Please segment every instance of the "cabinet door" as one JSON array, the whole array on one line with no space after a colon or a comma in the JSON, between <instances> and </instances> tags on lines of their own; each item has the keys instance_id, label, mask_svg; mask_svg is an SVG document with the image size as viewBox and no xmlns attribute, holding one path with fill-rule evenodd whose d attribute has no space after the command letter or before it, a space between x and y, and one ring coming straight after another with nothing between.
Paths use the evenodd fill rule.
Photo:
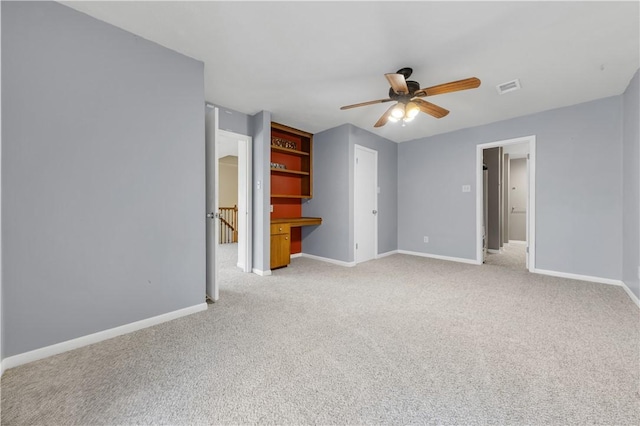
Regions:
<instances>
[{"instance_id":1,"label":"cabinet door","mask_svg":"<svg viewBox=\"0 0 640 426\"><path fill-rule=\"evenodd\" d=\"M271 249L270 268L273 269L281 267L286 266L290 263L290 239L289 234L278 234L274 235L271 235Z\"/></svg>"}]
</instances>

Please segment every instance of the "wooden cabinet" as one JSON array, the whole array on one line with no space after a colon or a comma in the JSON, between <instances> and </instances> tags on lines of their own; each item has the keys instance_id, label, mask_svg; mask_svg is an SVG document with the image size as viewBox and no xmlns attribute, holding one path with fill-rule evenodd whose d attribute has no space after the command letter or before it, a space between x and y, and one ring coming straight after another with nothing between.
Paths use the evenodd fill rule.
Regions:
<instances>
[{"instance_id":1,"label":"wooden cabinet","mask_svg":"<svg viewBox=\"0 0 640 426\"><path fill-rule=\"evenodd\" d=\"M277 123L271 123L271 197L283 199L303 199L312 198L313 192L312 150L313 138L312 134Z\"/></svg>"},{"instance_id":2,"label":"wooden cabinet","mask_svg":"<svg viewBox=\"0 0 640 426\"><path fill-rule=\"evenodd\" d=\"M290 263L290 224L280 223L271 225L271 246L270 269L274 269L286 266Z\"/></svg>"}]
</instances>

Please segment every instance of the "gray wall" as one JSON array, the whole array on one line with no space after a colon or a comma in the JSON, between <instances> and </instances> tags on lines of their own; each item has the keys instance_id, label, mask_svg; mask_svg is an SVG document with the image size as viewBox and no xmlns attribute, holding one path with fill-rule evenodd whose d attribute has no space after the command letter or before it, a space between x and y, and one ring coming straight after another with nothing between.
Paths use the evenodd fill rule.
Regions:
<instances>
[{"instance_id":1,"label":"gray wall","mask_svg":"<svg viewBox=\"0 0 640 426\"><path fill-rule=\"evenodd\" d=\"M622 279L635 295L640 298L640 284L638 278L638 266L640 262L640 158L640 110L639 106L640 95L639 73L637 71L623 95L623 222L623 266Z\"/></svg>"},{"instance_id":2,"label":"gray wall","mask_svg":"<svg viewBox=\"0 0 640 426\"><path fill-rule=\"evenodd\" d=\"M470 259L476 259L475 178L477 144L533 135L537 136L536 239L537 248L536 268L613 279L621 279L622 227L618 225L622 216L622 173L621 96L616 96L581 104L399 144L399 249ZM472 193L461 193L463 184L472 184ZM422 242L422 235L434 236L428 246Z\"/></svg>"},{"instance_id":3,"label":"gray wall","mask_svg":"<svg viewBox=\"0 0 640 426\"><path fill-rule=\"evenodd\" d=\"M251 116L217 104L211 103L215 106L219 108L219 119L218 128L222 130L228 131L239 134L252 136L252 120Z\"/></svg>"},{"instance_id":4,"label":"gray wall","mask_svg":"<svg viewBox=\"0 0 640 426\"><path fill-rule=\"evenodd\" d=\"M270 156L271 134L271 112L263 111L251 117L251 126L249 134L253 135L252 141L253 169L252 167L253 190L252 194L253 200L253 222L252 226L253 238L252 246L253 258L253 269L260 271L270 271Z\"/></svg>"},{"instance_id":5,"label":"gray wall","mask_svg":"<svg viewBox=\"0 0 640 426\"><path fill-rule=\"evenodd\" d=\"M380 190L378 197L378 253L382 254L397 249L397 196L398 144L350 124L346 124L314 135L313 169L314 173L314 195L313 199L303 203L303 215L323 217L323 224L317 227L303 227L302 252L346 262L354 261L353 189L354 185L354 148L356 144L378 151L378 183Z\"/></svg>"},{"instance_id":6,"label":"gray wall","mask_svg":"<svg viewBox=\"0 0 640 426\"><path fill-rule=\"evenodd\" d=\"M205 268L203 64L54 2L2 2L2 224L5 339L4 356L9 356L198 304L204 303Z\"/></svg>"},{"instance_id":7,"label":"gray wall","mask_svg":"<svg viewBox=\"0 0 640 426\"><path fill-rule=\"evenodd\" d=\"M491 250L499 250L501 246L501 215L500 211L501 207L501 187L500 182L501 172L500 174L502 158L500 146L483 150L484 164L488 167L487 198L488 205L487 212L487 227L486 231L487 237L487 248Z\"/></svg>"},{"instance_id":8,"label":"gray wall","mask_svg":"<svg viewBox=\"0 0 640 426\"><path fill-rule=\"evenodd\" d=\"M308 227L302 227L302 249L303 253L349 262L353 260L350 248L350 213L349 206L351 202L349 195L349 137L350 125L345 124L341 126L315 134L313 142L313 198L302 204L303 216L321 217L323 221L320 226Z\"/></svg>"},{"instance_id":9,"label":"gray wall","mask_svg":"<svg viewBox=\"0 0 640 426\"><path fill-rule=\"evenodd\" d=\"M526 241L526 214L528 189L527 182L527 174L526 157L519 159L512 159L510 162L510 196L509 213L510 217L509 226L509 240ZM514 213L511 212L511 207L515 207Z\"/></svg>"},{"instance_id":10,"label":"gray wall","mask_svg":"<svg viewBox=\"0 0 640 426\"><path fill-rule=\"evenodd\" d=\"M501 243L504 244L509 242L509 213L510 209L509 205L510 177L510 167L509 154L503 154L502 173L502 215L501 213L502 220Z\"/></svg>"}]
</instances>

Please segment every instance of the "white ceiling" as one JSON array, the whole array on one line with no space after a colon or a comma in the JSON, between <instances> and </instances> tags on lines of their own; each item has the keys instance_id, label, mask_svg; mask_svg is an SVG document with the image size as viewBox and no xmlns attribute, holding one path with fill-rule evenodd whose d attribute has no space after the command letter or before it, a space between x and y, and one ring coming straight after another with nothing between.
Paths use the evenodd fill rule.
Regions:
<instances>
[{"instance_id":1,"label":"white ceiling","mask_svg":"<svg viewBox=\"0 0 640 426\"><path fill-rule=\"evenodd\" d=\"M198 1L194 2L114 2L72 1L64 4L201 61L205 63L205 96L208 101L248 114L271 110L273 120L314 133L346 123L351 123L397 142L428 136L609 96L621 94L640 65L639 6L638 2L239 2ZM410 66L414 71L411 77L425 87L474 76L482 81L481 88L425 98L452 112L441 120L422 114L404 127L395 122L374 130L373 125L390 104L382 104L341 111L339 106L387 97L389 85L383 75ZM520 79L522 90L499 96L494 86L516 78Z\"/></svg>"}]
</instances>

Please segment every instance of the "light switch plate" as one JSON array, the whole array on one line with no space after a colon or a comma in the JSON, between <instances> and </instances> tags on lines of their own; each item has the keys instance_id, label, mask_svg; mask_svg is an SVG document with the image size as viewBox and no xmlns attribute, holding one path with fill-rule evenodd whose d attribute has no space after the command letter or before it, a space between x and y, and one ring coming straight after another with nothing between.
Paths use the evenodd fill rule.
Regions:
<instances>
[{"instance_id":1,"label":"light switch plate","mask_svg":"<svg viewBox=\"0 0 640 426\"><path fill-rule=\"evenodd\" d=\"M469 185L463 185L462 188L462 192L470 192L471 190L471 186Z\"/></svg>"}]
</instances>

